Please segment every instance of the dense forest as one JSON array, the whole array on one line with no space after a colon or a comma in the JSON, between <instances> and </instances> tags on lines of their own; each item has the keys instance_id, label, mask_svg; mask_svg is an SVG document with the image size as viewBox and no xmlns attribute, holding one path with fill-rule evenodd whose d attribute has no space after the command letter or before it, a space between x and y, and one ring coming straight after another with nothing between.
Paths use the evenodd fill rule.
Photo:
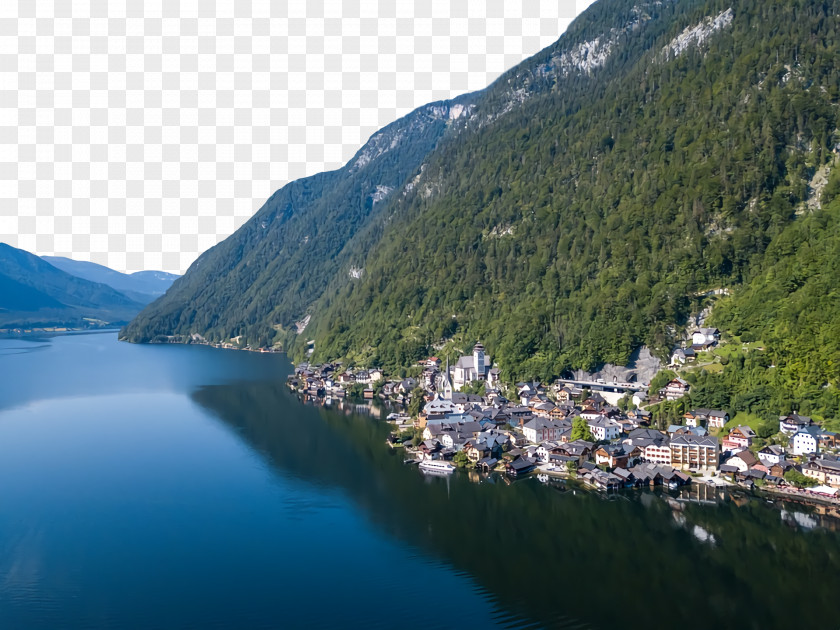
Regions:
<instances>
[{"instance_id":1,"label":"dense forest","mask_svg":"<svg viewBox=\"0 0 840 630\"><path fill-rule=\"evenodd\" d=\"M487 90L441 106L464 105L463 117L437 117L424 108L383 131L393 150L380 155L384 140L376 137L343 169L286 186L238 233L203 256L164 298L152 305L123 334L135 342L198 332L216 341L242 335L243 344L279 344L300 358L314 339L314 357L391 367L408 365L444 343L467 346L480 338L507 378L552 378L571 368L591 369L604 362L625 363L633 350L644 343L664 356L677 341L690 315L703 308L707 291L725 287L732 293L713 310L712 319L730 340L762 340L765 350L731 362L722 373L704 375L696 390L744 397L836 410L840 308L838 296L836 216L838 211L838 99L840 95L840 1L799 0L781 3L705 0L653 3L601 0L580 16L557 43L505 74ZM390 192L376 204L369 195L381 185ZM827 172L829 181L821 193L814 174ZM301 335L293 325L307 314L312 318Z\"/></svg>"}]
</instances>

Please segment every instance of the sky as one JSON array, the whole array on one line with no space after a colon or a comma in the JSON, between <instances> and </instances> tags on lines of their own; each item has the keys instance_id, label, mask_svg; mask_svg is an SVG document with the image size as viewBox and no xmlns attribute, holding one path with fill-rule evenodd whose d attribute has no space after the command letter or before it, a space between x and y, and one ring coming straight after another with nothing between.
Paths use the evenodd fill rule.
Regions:
<instances>
[{"instance_id":1,"label":"sky","mask_svg":"<svg viewBox=\"0 0 840 630\"><path fill-rule=\"evenodd\" d=\"M426 103L483 88L505 71L553 42L592 0L458 0L348 0L336 2L245 0L65 0L11 0L0 3L0 241L35 253L89 260L126 272L153 268L182 274L200 253L227 237L253 215L274 191L295 179L343 166L376 130Z\"/></svg>"}]
</instances>

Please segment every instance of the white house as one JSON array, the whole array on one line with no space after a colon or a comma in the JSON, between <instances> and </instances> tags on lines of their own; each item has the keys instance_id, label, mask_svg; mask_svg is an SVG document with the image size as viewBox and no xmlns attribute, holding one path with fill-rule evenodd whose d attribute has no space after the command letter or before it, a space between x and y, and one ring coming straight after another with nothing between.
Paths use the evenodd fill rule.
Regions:
<instances>
[{"instance_id":1,"label":"white house","mask_svg":"<svg viewBox=\"0 0 840 630\"><path fill-rule=\"evenodd\" d=\"M652 443L645 446L643 456L645 461L656 464L671 464L671 453L670 442L668 439L658 443Z\"/></svg>"},{"instance_id":2,"label":"white house","mask_svg":"<svg viewBox=\"0 0 840 630\"><path fill-rule=\"evenodd\" d=\"M619 437L621 430L621 425L618 423L601 415L588 421L587 423L590 430L595 439L599 441L615 439Z\"/></svg>"},{"instance_id":3,"label":"white house","mask_svg":"<svg viewBox=\"0 0 840 630\"><path fill-rule=\"evenodd\" d=\"M703 328L699 328L692 331L692 342L694 346L705 347L715 345L720 338L720 334L718 328L711 328L705 327Z\"/></svg>"},{"instance_id":4,"label":"white house","mask_svg":"<svg viewBox=\"0 0 840 630\"><path fill-rule=\"evenodd\" d=\"M692 362L696 359L696 354L692 348L678 348L673 353L671 357L671 365L681 365Z\"/></svg>"},{"instance_id":5,"label":"white house","mask_svg":"<svg viewBox=\"0 0 840 630\"><path fill-rule=\"evenodd\" d=\"M665 387L659 390L660 397L670 401L676 400L684 396L689 391L689 386L687 382L680 378L675 378L668 383Z\"/></svg>"},{"instance_id":6,"label":"white house","mask_svg":"<svg viewBox=\"0 0 840 630\"><path fill-rule=\"evenodd\" d=\"M790 442L791 452L795 455L802 455L806 454L817 453L819 449L819 436L821 432L820 427L813 425L801 429L792 436Z\"/></svg>"},{"instance_id":7,"label":"white house","mask_svg":"<svg viewBox=\"0 0 840 630\"><path fill-rule=\"evenodd\" d=\"M543 418L537 417L526 423L523 427L523 434L528 441L535 444L541 442L558 440L562 434L569 427L566 425L552 422Z\"/></svg>"},{"instance_id":8,"label":"white house","mask_svg":"<svg viewBox=\"0 0 840 630\"><path fill-rule=\"evenodd\" d=\"M798 415L796 412L792 412L791 414L779 417L779 431L792 435L802 429L813 425L814 423L811 417Z\"/></svg>"},{"instance_id":9,"label":"white house","mask_svg":"<svg viewBox=\"0 0 840 630\"><path fill-rule=\"evenodd\" d=\"M785 453L783 447L776 445L767 445L758 451L758 459L767 467L777 464L785 458Z\"/></svg>"},{"instance_id":10,"label":"white house","mask_svg":"<svg viewBox=\"0 0 840 630\"><path fill-rule=\"evenodd\" d=\"M472 356L461 356L454 367L453 381L453 385L456 390L474 381L486 381L490 367L490 358L486 356L484 347L481 343L477 343L474 347Z\"/></svg>"},{"instance_id":11,"label":"white house","mask_svg":"<svg viewBox=\"0 0 840 630\"><path fill-rule=\"evenodd\" d=\"M427 416L434 415L446 415L456 413L458 410L457 406L450 400L445 399L438 395L435 399L425 404L423 411Z\"/></svg>"}]
</instances>

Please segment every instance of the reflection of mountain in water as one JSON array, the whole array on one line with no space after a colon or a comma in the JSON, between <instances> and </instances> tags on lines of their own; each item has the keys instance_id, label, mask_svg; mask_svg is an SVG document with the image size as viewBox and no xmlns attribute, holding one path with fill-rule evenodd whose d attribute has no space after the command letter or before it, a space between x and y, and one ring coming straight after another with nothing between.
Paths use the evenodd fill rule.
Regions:
<instances>
[{"instance_id":1,"label":"reflection of mountain in water","mask_svg":"<svg viewBox=\"0 0 840 630\"><path fill-rule=\"evenodd\" d=\"M709 505L697 502L674 502L675 508L653 495L607 500L602 495L561 493L532 479L512 484L472 483L457 473L450 481L424 478L417 470L403 465L401 451L392 452L383 444L389 427L367 418L302 405L280 384L246 384L203 387L193 397L231 426L281 473L343 491L387 534L441 558L473 576L513 616L498 619L503 624L523 615L549 626L575 625L571 619L585 619L581 625L600 627L659 627L704 628L729 625L736 614L744 628L815 627L834 617L833 602L840 585L840 540L833 532L792 530L776 509L755 500L740 506L732 502ZM434 584L430 593L415 593L420 600L433 601Z\"/></svg>"}]
</instances>

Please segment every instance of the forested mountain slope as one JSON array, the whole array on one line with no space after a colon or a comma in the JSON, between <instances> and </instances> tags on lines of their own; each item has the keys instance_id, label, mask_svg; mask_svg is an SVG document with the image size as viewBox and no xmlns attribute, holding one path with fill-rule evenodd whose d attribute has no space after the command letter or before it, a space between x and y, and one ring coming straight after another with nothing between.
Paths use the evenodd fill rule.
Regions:
<instances>
[{"instance_id":1,"label":"forested mountain slope","mask_svg":"<svg viewBox=\"0 0 840 630\"><path fill-rule=\"evenodd\" d=\"M314 339L314 360L338 358L387 366L408 365L445 339L484 342L507 376L549 378L570 367L591 368L604 360L622 364L640 343L664 352L675 342L678 328L700 304L700 293L725 286L736 293L760 292L770 270L796 258L799 250L780 245L800 224L825 237L837 226L815 202L809 183L817 169L833 163L837 149L840 87L840 2L679 0L665 3L599 0L552 46L507 73L485 91L462 98L461 124L439 123L406 159L386 168L380 157L357 169L358 157L343 169L291 184L280 190L240 232L201 257L184 278L126 329L126 337L143 342L161 335L200 333L217 340L241 335L253 345L280 342L298 357ZM373 209L358 206L377 182L395 189ZM800 300L796 283L773 288L782 299ZM312 316L304 333L296 336L294 322ZM825 316L840 315L837 301L827 300ZM735 314L719 321L741 326ZM821 275L832 291L839 280ZM821 361L809 345L809 361ZM375 178L360 174L378 168Z\"/></svg>"},{"instance_id":2,"label":"forested mountain slope","mask_svg":"<svg viewBox=\"0 0 840 630\"><path fill-rule=\"evenodd\" d=\"M578 93L561 84L530 99L498 121L433 154L416 187L432 191L431 195L411 194L399 200L393 213L399 217L365 258L362 282L345 282L318 305L313 319L316 359L369 350L371 361L402 365L457 328L495 350L494 357L514 376L548 378L566 366L590 368L602 361L624 363L633 348L644 343L663 350L674 342L673 331L696 305L692 296L709 288L740 285L762 261L771 240L797 219L796 211L809 195L808 182L815 169L832 159L837 142L837 106L840 66L837 34L839 3L803 2L774 3L736 2L676 3L685 10L667 25L645 22L622 41ZM688 30L723 15L732 17L727 24L675 56L673 42Z\"/></svg>"}]
</instances>

